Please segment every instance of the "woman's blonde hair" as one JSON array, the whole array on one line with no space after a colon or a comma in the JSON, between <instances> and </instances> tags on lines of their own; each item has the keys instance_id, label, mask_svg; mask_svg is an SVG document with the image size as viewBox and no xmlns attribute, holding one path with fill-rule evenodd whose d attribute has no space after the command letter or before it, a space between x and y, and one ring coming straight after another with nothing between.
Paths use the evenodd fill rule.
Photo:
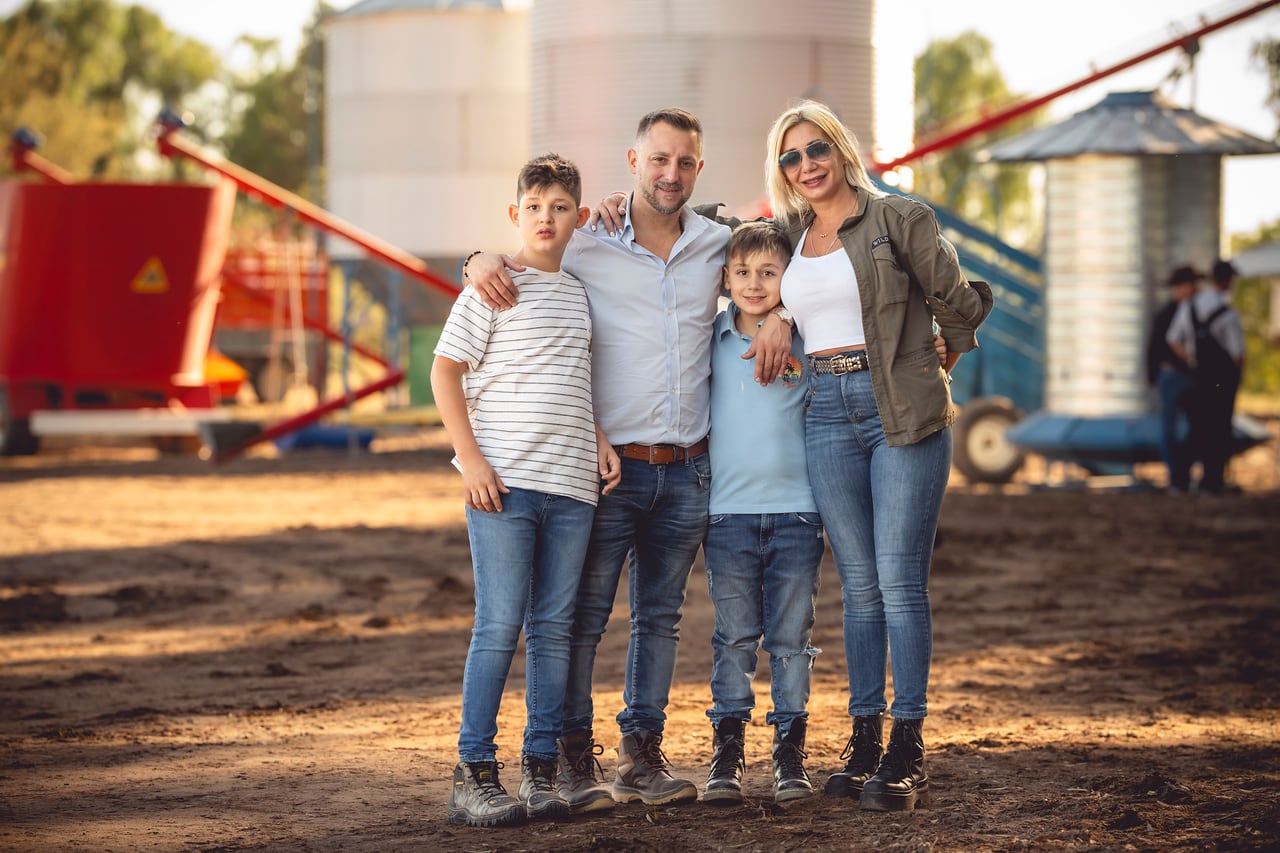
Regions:
<instances>
[{"instance_id":1,"label":"woman's blonde hair","mask_svg":"<svg viewBox=\"0 0 1280 853\"><path fill-rule=\"evenodd\" d=\"M812 123L828 138L839 152L844 162L844 177L849 185L871 196L884 195L871 181L858 153L856 137L840 120L830 108L816 101L804 101L780 114L775 121L768 135L765 169L766 184L773 214L786 227L791 227L798 223L810 208L808 202L794 189L778 163L782 150L783 138L790 129L803 122Z\"/></svg>"}]
</instances>

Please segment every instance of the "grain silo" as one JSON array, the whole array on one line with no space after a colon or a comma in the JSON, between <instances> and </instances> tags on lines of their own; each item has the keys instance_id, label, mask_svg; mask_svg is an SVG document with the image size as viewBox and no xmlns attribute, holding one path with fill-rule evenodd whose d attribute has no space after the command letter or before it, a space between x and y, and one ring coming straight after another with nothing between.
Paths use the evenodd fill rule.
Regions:
<instances>
[{"instance_id":1,"label":"grain silo","mask_svg":"<svg viewBox=\"0 0 1280 853\"><path fill-rule=\"evenodd\" d=\"M1222 156L1275 153L1275 145L1176 106L1155 92L1114 92L1098 104L1056 125L1040 128L992 146L992 159L1010 161L1043 161L1046 165L1045 311L1046 323L1045 409L1055 415L1136 417L1150 411L1144 373L1143 349L1150 316L1166 297L1165 280L1174 266L1189 263L1205 271L1221 253Z\"/></svg>"},{"instance_id":2,"label":"grain silo","mask_svg":"<svg viewBox=\"0 0 1280 853\"><path fill-rule=\"evenodd\" d=\"M528 155L529 42L527 12L504 10L501 0L364 0L326 19L326 160L329 208L344 219L452 273L457 257L473 246L500 248L512 245L513 232L504 208L514 196L514 178Z\"/></svg>"},{"instance_id":3,"label":"grain silo","mask_svg":"<svg viewBox=\"0 0 1280 853\"><path fill-rule=\"evenodd\" d=\"M583 171L585 197L589 204L612 190L628 190L634 185L625 158L639 118L653 109L679 106L696 114L704 124L706 167L698 179L694 201L721 201L736 209L756 202L764 193L763 165L766 134L774 118L800 97L811 97L829 104L858 136L865 157L875 146L874 98L873 0L701 0L695 3L684 0L535 0L531 13L531 130L533 151L554 150L577 161Z\"/></svg>"}]
</instances>

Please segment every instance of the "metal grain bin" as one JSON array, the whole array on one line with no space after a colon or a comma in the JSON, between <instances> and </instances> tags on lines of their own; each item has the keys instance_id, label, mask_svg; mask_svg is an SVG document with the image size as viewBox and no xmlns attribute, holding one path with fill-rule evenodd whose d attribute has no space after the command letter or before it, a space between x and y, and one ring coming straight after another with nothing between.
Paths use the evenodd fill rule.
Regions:
<instances>
[{"instance_id":1,"label":"metal grain bin","mask_svg":"<svg viewBox=\"0 0 1280 853\"><path fill-rule=\"evenodd\" d=\"M656 108L674 106L692 111L704 123L706 167L699 178L695 200L720 201L738 209L764 196L763 166L766 134L775 116L803 95L821 100L833 107L860 139L864 155L873 150L875 61L872 0L702 0L692 3L681 0L535 0L529 20L532 44L531 125L533 151L556 150L582 166L587 202L633 185L625 157L639 117Z\"/></svg>"},{"instance_id":2,"label":"metal grain bin","mask_svg":"<svg viewBox=\"0 0 1280 853\"><path fill-rule=\"evenodd\" d=\"M1155 92L1126 92L1109 94L1102 102L1058 124L1040 128L991 147L992 159L1010 161L1045 161L1047 169L1045 277L1046 343L1045 408L1054 414L1088 416L1131 416L1145 414L1149 408L1142 354L1150 316L1166 297L1165 281L1172 267L1189 262L1206 271L1221 249L1221 157L1227 155L1275 153L1276 146L1176 106Z\"/></svg>"}]
</instances>

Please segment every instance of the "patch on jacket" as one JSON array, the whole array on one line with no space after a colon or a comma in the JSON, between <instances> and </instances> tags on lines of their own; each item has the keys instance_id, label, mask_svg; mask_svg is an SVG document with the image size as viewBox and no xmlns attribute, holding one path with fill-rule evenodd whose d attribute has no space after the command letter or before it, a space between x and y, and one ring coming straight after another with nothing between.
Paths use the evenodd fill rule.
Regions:
<instances>
[{"instance_id":1,"label":"patch on jacket","mask_svg":"<svg viewBox=\"0 0 1280 853\"><path fill-rule=\"evenodd\" d=\"M887 234L876 237L871 244L871 248L874 249L880 245L890 242L890 238Z\"/></svg>"}]
</instances>

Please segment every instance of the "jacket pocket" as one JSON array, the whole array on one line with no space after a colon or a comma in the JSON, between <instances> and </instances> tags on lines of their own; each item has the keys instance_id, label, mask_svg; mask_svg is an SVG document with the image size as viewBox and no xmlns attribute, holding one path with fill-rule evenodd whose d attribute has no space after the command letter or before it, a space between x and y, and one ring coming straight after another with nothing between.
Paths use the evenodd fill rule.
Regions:
<instances>
[{"instance_id":1,"label":"jacket pocket","mask_svg":"<svg viewBox=\"0 0 1280 853\"><path fill-rule=\"evenodd\" d=\"M905 302L910 297L911 287L910 279L906 272L899 264L892 245L886 241L872 249L871 256L874 263L877 280L877 295L880 301L888 304Z\"/></svg>"}]
</instances>

